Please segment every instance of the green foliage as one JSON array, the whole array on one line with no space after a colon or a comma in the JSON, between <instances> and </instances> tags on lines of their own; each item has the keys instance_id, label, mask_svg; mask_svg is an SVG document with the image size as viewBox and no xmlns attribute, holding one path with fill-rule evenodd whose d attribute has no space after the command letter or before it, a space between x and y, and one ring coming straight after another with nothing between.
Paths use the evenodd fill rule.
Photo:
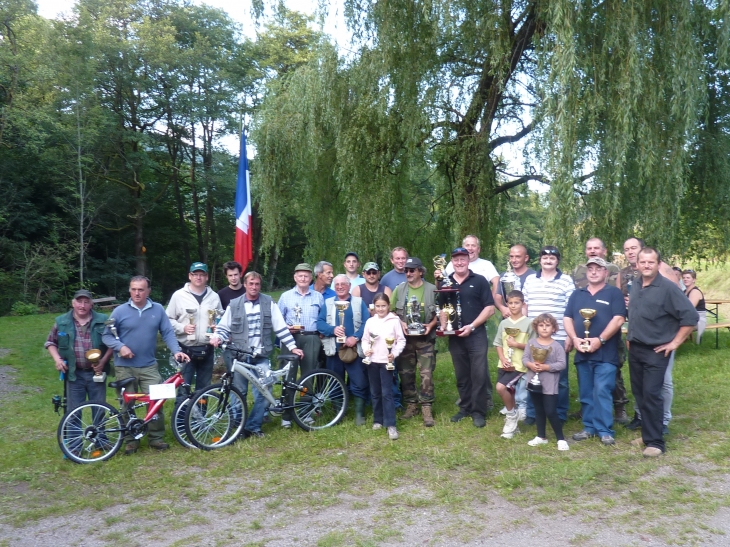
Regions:
<instances>
[{"instance_id":1,"label":"green foliage","mask_svg":"<svg viewBox=\"0 0 730 547\"><path fill-rule=\"evenodd\" d=\"M11 308L11 315L18 316L24 316L38 314L40 310L39 311L39 307L34 304L19 301L13 304Z\"/></svg>"}]
</instances>

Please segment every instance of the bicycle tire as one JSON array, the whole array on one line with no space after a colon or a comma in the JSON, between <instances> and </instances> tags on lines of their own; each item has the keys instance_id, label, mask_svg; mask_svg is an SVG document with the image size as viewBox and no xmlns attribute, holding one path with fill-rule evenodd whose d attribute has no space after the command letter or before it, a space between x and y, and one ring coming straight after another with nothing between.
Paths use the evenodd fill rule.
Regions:
<instances>
[{"instance_id":1,"label":"bicycle tire","mask_svg":"<svg viewBox=\"0 0 730 547\"><path fill-rule=\"evenodd\" d=\"M340 422L346 413L349 397L345 383L339 375L327 369L315 369L301 378L298 384L304 388L295 390L293 400L294 409L293 419L299 427L306 431L318 430L333 426Z\"/></svg>"},{"instance_id":2,"label":"bicycle tire","mask_svg":"<svg viewBox=\"0 0 730 547\"><path fill-rule=\"evenodd\" d=\"M239 390L233 386L229 386L227 394L222 384L215 384L195 392L187 406L185 417L185 426L188 440L202 450L211 450L227 446L236 440L242 432L247 416L247 410L245 399Z\"/></svg>"},{"instance_id":3,"label":"bicycle tire","mask_svg":"<svg viewBox=\"0 0 730 547\"><path fill-rule=\"evenodd\" d=\"M185 414L189 403L192 397L190 396L183 400L180 404L176 405L171 418L171 427L174 436L178 443L187 448L194 449L198 447L189 439L185 426Z\"/></svg>"},{"instance_id":4,"label":"bicycle tire","mask_svg":"<svg viewBox=\"0 0 730 547\"><path fill-rule=\"evenodd\" d=\"M57 440L62 451L67 458L76 463L82 464L108 460L114 456L121 446L126 432L121 416L116 408L106 403L84 403L66 413L59 424L57 432Z\"/></svg>"}]
</instances>

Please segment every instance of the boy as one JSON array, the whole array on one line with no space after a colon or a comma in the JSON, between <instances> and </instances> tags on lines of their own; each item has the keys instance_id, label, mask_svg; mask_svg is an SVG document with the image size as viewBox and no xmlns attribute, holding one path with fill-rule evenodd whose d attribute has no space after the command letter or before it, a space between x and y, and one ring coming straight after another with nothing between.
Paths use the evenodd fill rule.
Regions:
<instances>
[{"instance_id":1,"label":"boy","mask_svg":"<svg viewBox=\"0 0 730 547\"><path fill-rule=\"evenodd\" d=\"M493 344L496 348L499 359L497 387L497 392L501 397L507 411L505 423L501 437L511 439L517 431L519 413L515 405L515 392L524 374L527 370L522 362L522 358L526 343L533 333L531 321L522 314L524 299L522 292L514 290L507 294L507 306L510 316L500 322ZM519 334L514 334L513 329L519 330ZM507 331L512 331L512 336Z\"/></svg>"}]
</instances>

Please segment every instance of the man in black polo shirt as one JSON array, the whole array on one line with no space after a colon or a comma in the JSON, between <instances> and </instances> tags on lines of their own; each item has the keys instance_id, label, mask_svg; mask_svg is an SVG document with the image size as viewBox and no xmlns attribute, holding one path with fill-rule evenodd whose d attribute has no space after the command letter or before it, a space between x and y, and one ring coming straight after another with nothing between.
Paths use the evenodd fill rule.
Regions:
<instances>
[{"instance_id":1,"label":"man in black polo shirt","mask_svg":"<svg viewBox=\"0 0 730 547\"><path fill-rule=\"evenodd\" d=\"M568 300L563 321L567 336L573 340L576 353L574 360L578 374L580 399L582 407L582 418L584 430L572 436L578 442L598 435L604 445L615 445L613 425L613 400L612 393L615 386L619 361L620 326L625 322L625 305L621 291L615 286L606 283L608 272L607 263L603 258L596 256L588 259L585 268L587 286L575 290ZM594 310L595 315L589 318L590 322L589 332L586 337L581 310Z\"/></svg>"},{"instance_id":2,"label":"man in black polo shirt","mask_svg":"<svg viewBox=\"0 0 730 547\"><path fill-rule=\"evenodd\" d=\"M629 362L632 391L642 415L642 440L646 447L643 453L644 457L656 457L665 452L665 445L662 432L663 406L662 387L671 352L677 349L693 330L699 319L698 313L676 284L659 274L661 258L657 250L645 246L638 254L638 267L642 281L632 283L629 301L629 328L627 338L629 344Z\"/></svg>"},{"instance_id":3,"label":"man in black polo shirt","mask_svg":"<svg viewBox=\"0 0 730 547\"><path fill-rule=\"evenodd\" d=\"M471 415L475 427L484 427L486 423L486 415L491 398L492 388L487 359L488 341L485 323L494 312L494 302L489 282L484 276L473 273L469 268L469 252L464 247L457 247L452 253L452 263L455 271L449 276L459 293L441 293L439 300L443 306L449 300L455 308L460 307L462 331L459 335L449 337L449 349L455 369L457 388L460 397L459 412L451 418L451 422L457 422Z\"/></svg>"}]
</instances>

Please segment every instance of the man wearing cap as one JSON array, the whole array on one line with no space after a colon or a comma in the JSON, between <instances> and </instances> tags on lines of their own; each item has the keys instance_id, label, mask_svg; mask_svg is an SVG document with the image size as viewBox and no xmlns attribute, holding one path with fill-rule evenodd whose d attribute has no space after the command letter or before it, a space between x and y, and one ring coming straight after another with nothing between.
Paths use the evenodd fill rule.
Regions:
<instances>
[{"instance_id":1,"label":"man wearing cap","mask_svg":"<svg viewBox=\"0 0 730 547\"><path fill-rule=\"evenodd\" d=\"M132 377L136 378L141 392L149 393L149 385L162 383L156 356L157 334L160 333L167 346L178 361L187 362L191 359L182 352L169 319L163 307L149 298L151 287L149 279L143 276L135 276L130 281L130 300L114 309L109 319L115 322L117 337L106 327L102 339L104 343L115 351L115 366L117 382ZM150 447L159 450L164 450L170 447L164 440L165 425L163 412L161 408L149 424L148 441ZM124 454L128 455L137 451L140 443L128 435Z\"/></svg>"},{"instance_id":2,"label":"man wearing cap","mask_svg":"<svg viewBox=\"0 0 730 547\"><path fill-rule=\"evenodd\" d=\"M449 347L455 371L457 388L460 397L458 413L451 418L451 422L457 422L471 415L474 426L482 428L486 425L486 415L492 400L492 386L489 374L487 357L488 341L485 324L494 312L494 300L489 286L489 282L485 277L470 270L470 251L463 247L458 247L452 251L452 261L454 272L449 276L458 292L439 294L439 301L442 306L449 303L456 309L461 309L461 316L455 318L456 324L461 330L460 334L449 337Z\"/></svg>"},{"instance_id":3,"label":"man wearing cap","mask_svg":"<svg viewBox=\"0 0 730 547\"><path fill-rule=\"evenodd\" d=\"M94 374L104 371L109 372L112 351L101 341L107 316L94 311L92 295L88 290L82 289L74 293L71 311L57 317L45 343L45 347L54 360L57 371L64 373L67 381L67 409L71 410L88 400L92 402L106 402L106 383L93 381ZM96 365L92 366L85 357L86 352L92 349L98 349L101 353L101 357Z\"/></svg>"},{"instance_id":4,"label":"man wearing cap","mask_svg":"<svg viewBox=\"0 0 730 547\"><path fill-rule=\"evenodd\" d=\"M390 258L393 269L386 273L381 279L381 283L393 290L400 284L407 281L404 269L406 261L408 258L408 253L406 249L402 247L396 247L391 251Z\"/></svg>"},{"instance_id":5,"label":"man wearing cap","mask_svg":"<svg viewBox=\"0 0 730 547\"><path fill-rule=\"evenodd\" d=\"M228 286L218 291L218 295L221 302L221 309L226 310L230 302L230 301L241 296L245 293L245 288L241 282L241 278L243 269L240 263L233 261L229 261L223 264L223 272L228 281Z\"/></svg>"},{"instance_id":6,"label":"man wearing cap","mask_svg":"<svg viewBox=\"0 0 730 547\"><path fill-rule=\"evenodd\" d=\"M578 442L598 435L604 445L615 445L613 425L613 394L619 363L620 329L625 320L625 310L622 293L615 285L606 283L609 273L606 261L597 255L587 259L586 272L587 286L577 288L569 298L563 320L564 328L576 350L575 361L579 382L579 391L582 410L583 431L572 436ZM593 310L594 316L587 318L590 322L587 336L582 310Z\"/></svg>"},{"instance_id":7,"label":"man wearing cap","mask_svg":"<svg viewBox=\"0 0 730 547\"><path fill-rule=\"evenodd\" d=\"M370 310L370 316L374 315L374 310L372 306L374 296L381 292L389 296L389 298L392 292L391 289L380 282L380 270L378 264L374 262L367 262L363 267L362 271L366 282L351 289L352 296L356 296L361 298L365 304Z\"/></svg>"},{"instance_id":8,"label":"man wearing cap","mask_svg":"<svg viewBox=\"0 0 730 547\"><path fill-rule=\"evenodd\" d=\"M358 272L360 265L359 256L354 252L346 252L344 263L345 273L350 283L351 290L356 286L363 284L365 280ZM336 291L333 281L331 288Z\"/></svg>"},{"instance_id":9,"label":"man wearing cap","mask_svg":"<svg viewBox=\"0 0 730 547\"><path fill-rule=\"evenodd\" d=\"M435 369L435 329L437 322L435 295L436 286L423 280L426 269L418 257L409 257L406 262L404 268L407 278L407 282L399 284L393 293L390 308L400 317L406 335L406 345L395 361L401 381L402 396L407 405L406 411L402 414L402 419L409 419L417 415L420 403L424 426L431 427L435 425L432 413L432 405L435 399L434 394L433 373ZM408 315L411 310L411 302L415 299L420 310L418 320L427 329L423 335L408 335ZM416 373L418 369L420 376L419 390L416 389Z\"/></svg>"},{"instance_id":10,"label":"man wearing cap","mask_svg":"<svg viewBox=\"0 0 730 547\"><path fill-rule=\"evenodd\" d=\"M201 262L195 262L189 268L189 281L184 287L173 293L167 308L166 312L183 352L189 356L191 361L189 365L184 368L183 375L185 382L191 385L195 384L195 389L201 389L210 385L214 366L214 349L209 341L210 335L206 336L209 323L209 311L221 310L221 302L217 293L207 286L208 276L208 266ZM194 318L192 323L190 317L191 309Z\"/></svg>"},{"instance_id":11,"label":"man wearing cap","mask_svg":"<svg viewBox=\"0 0 730 547\"><path fill-rule=\"evenodd\" d=\"M540 250L540 263L541 269L535 274L528 276L522 290L528 317L533 319L543 313L550 313L557 321L560 329L553 335L553 339L563 346L567 354L572 348L572 339L568 338L563 327L563 317L568 300L575 289L574 283L570 276L565 275L558 267L561 256L559 251L556 247L547 245ZM569 400L568 367L560 372L558 400L558 414L561 421L567 421ZM535 416L531 398L528 398L526 424L530 425L534 423Z\"/></svg>"}]
</instances>

